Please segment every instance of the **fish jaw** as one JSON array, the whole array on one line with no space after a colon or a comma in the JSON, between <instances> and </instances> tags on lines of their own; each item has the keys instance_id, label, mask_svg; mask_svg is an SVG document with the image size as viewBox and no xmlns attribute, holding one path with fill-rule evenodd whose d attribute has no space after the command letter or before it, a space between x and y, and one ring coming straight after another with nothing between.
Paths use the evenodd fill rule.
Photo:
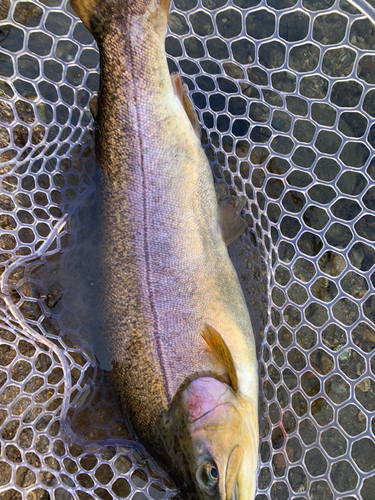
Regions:
<instances>
[{"instance_id":1,"label":"fish jaw","mask_svg":"<svg viewBox=\"0 0 375 500\"><path fill-rule=\"evenodd\" d=\"M190 383L176 403L177 407L173 419L173 426L176 448L170 447L172 475L176 483L181 489L182 498L201 500L253 500L255 495L256 477L258 458L258 418L257 411L252 404L226 384L212 377L201 377ZM217 481L214 480L217 470ZM180 419L175 417L180 414Z\"/></svg>"}]
</instances>

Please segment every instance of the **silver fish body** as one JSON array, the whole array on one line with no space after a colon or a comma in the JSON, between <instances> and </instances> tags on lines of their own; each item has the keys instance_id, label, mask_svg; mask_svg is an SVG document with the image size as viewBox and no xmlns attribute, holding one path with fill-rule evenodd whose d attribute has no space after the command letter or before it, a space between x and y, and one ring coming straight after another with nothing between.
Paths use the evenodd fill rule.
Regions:
<instances>
[{"instance_id":1,"label":"silver fish body","mask_svg":"<svg viewBox=\"0 0 375 500\"><path fill-rule=\"evenodd\" d=\"M174 94L167 66L164 47L168 5L152 0L105 0L72 0L73 7L97 39L101 57L101 84L97 121L97 156L101 168L100 185L101 269L103 276L101 308L104 333L110 345L117 388L125 411L138 437L150 451L171 473L184 498L237 498L249 500L254 497L258 449L258 370L252 326L242 291L222 237L211 171L207 158L180 101ZM206 324L219 333L230 352L238 381L236 390L232 387L228 370L201 336ZM206 412L198 412L202 401L206 401Z\"/></svg>"}]
</instances>

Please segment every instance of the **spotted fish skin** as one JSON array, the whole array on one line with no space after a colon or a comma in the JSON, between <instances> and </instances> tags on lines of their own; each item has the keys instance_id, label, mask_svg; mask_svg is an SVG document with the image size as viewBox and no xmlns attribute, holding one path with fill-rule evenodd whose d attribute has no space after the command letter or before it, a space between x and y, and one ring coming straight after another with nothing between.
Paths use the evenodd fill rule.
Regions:
<instances>
[{"instance_id":1,"label":"spotted fish skin","mask_svg":"<svg viewBox=\"0 0 375 500\"><path fill-rule=\"evenodd\" d=\"M228 375L203 338L201 332L207 323L219 331L231 353L237 374L239 391L252 407L252 425L255 430L254 449L257 456L257 430L258 370L252 326L243 293L223 240L218 220L218 209L211 170L200 142L179 100L174 94L165 56L164 44L169 4L151 0L72 0L72 5L98 42L100 52L101 78L96 129L96 148L100 171L99 193L100 209L102 293L101 304L104 332L112 353L116 385L125 411L139 439L168 468L173 468L173 460L166 449L165 424L172 415L171 408L190 381L207 376L229 385ZM207 497L197 493L196 498ZM185 498L195 498L194 493Z\"/></svg>"}]
</instances>

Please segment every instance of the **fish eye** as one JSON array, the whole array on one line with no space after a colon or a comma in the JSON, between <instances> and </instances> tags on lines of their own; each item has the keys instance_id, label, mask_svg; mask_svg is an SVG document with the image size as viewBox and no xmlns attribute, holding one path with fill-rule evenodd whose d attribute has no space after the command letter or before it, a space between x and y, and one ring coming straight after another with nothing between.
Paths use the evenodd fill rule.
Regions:
<instances>
[{"instance_id":1,"label":"fish eye","mask_svg":"<svg viewBox=\"0 0 375 500\"><path fill-rule=\"evenodd\" d=\"M217 467L215 463L211 462L204 462L197 471L197 479L200 486L204 489L208 491L212 490L217 484L219 479L219 472Z\"/></svg>"},{"instance_id":2,"label":"fish eye","mask_svg":"<svg viewBox=\"0 0 375 500\"><path fill-rule=\"evenodd\" d=\"M217 481L218 477L218 470L216 469L217 468L212 466L209 471L209 473L211 480L216 481Z\"/></svg>"}]
</instances>

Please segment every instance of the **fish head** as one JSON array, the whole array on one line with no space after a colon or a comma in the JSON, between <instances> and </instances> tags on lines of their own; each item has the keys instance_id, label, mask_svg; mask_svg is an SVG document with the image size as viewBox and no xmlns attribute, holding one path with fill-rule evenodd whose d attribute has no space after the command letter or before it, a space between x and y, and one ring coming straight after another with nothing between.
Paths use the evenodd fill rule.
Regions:
<instances>
[{"instance_id":1,"label":"fish head","mask_svg":"<svg viewBox=\"0 0 375 500\"><path fill-rule=\"evenodd\" d=\"M203 377L195 380L184 390L178 403L178 411L183 417L175 437L175 446L171 446L168 451L171 458L171 474L180 490L182 498L192 500L253 500L255 495L256 477L258 458L258 422L257 409L226 384L212 377Z\"/></svg>"}]
</instances>

